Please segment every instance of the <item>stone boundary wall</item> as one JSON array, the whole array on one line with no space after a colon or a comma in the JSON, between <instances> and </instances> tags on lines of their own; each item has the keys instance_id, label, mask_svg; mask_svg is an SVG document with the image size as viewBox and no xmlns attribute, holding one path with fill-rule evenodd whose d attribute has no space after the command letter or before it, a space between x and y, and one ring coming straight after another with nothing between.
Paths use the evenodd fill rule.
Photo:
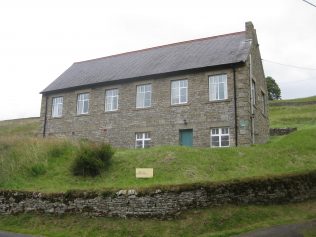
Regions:
<instances>
[{"instance_id":1,"label":"stone boundary wall","mask_svg":"<svg viewBox=\"0 0 316 237\"><path fill-rule=\"evenodd\" d=\"M100 216L135 217L153 217L162 219L176 217L182 210L227 204L273 204L297 202L316 198L316 170L309 173L259 179L252 179L216 184L200 184L165 187L161 189L148 189L140 191L132 190L127 190L96 192L72 191L64 193L58 193L48 194L46 193L5 190L0 191L0 214L13 214L30 212L35 213L62 214L67 213L79 213L83 215Z\"/></svg>"},{"instance_id":2,"label":"stone boundary wall","mask_svg":"<svg viewBox=\"0 0 316 237\"><path fill-rule=\"evenodd\" d=\"M297 128L270 128L270 136L280 136L289 134L293 132L297 131Z\"/></svg>"},{"instance_id":3,"label":"stone boundary wall","mask_svg":"<svg viewBox=\"0 0 316 237\"><path fill-rule=\"evenodd\" d=\"M298 106L309 105L316 104L316 101L304 101L300 102L281 102L269 103L269 106Z\"/></svg>"}]
</instances>

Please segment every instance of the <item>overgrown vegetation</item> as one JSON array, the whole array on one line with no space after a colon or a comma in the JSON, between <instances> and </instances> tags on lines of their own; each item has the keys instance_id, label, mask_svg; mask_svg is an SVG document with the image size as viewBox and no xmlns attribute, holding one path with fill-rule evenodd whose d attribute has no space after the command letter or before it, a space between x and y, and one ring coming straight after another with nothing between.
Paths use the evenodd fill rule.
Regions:
<instances>
[{"instance_id":1,"label":"overgrown vegetation","mask_svg":"<svg viewBox=\"0 0 316 237\"><path fill-rule=\"evenodd\" d=\"M35 136L38 134L40 125L39 120L39 118L26 118L24 119L18 119L12 120L0 121L0 136L16 136L14 135L21 136Z\"/></svg>"},{"instance_id":2,"label":"overgrown vegetation","mask_svg":"<svg viewBox=\"0 0 316 237\"><path fill-rule=\"evenodd\" d=\"M51 167L57 165L59 161L67 157L71 157L75 147L72 143L66 140L58 140L52 139L44 140L31 137L3 136L5 137L0 136L0 188L5 183L15 180L17 182L24 181L22 182L27 182L31 179L39 179L48 173L55 175L51 171ZM16 188L14 184L12 188Z\"/></svg>"},{"instance_id":3,"label":"overgrown vegetation","mask_svg":"<svg viewBox=\"0 0 316 237\"><path fill-rule=\"evenodd\" d=\"M102 144L87 142L81 142L80 146L76 154L71 168L74 175L79 176L91 176L93 177L101 174L101 172L109 168L110 163L111 159L114 154L113 148L108 144Z\"/></svg>"},{"instance_id":4,"label":"overgrown vegetation","mask_svg":"<svg viewBox=\"0 0 316 237\"><path fill-rule=\"evenodd\" d=\"M18 136L18 131L9 136L7 126L14 127L11 122L5 121L4 126L0 121L0 162L0 188L52 192L57 192L78 189L90 189L125 188L139 188L155 186L202 182L219 182L234 179L241 179L249 177L266 176L302 172L316 169L316 105L306 105L302 106L270 107L270 120L272 127L299 127L299 131L287 136L272 138L267 144L254 146L222 149L175 147L154 147L146 150L130 149L118 149L114 156L107 171L96 177L87 177L73 176L71 170L72 165L79 147L77 143L68 140L36 138L27 134L35 134L29 130L29 120L23 128L23 123L19 121L19 132L24 135ZM153 179L135 179L135 169L139 167L153 167L155 175Z\"/></svg>"},{"instance_id":5,"label":"overgrown vegetation","mask_svg":"<svg viewBox=\"0 0 316 237\"><path fill-rule=\"evenodd\" d=\"M277 175L289 173L305 172L316 168L316 127L301 130L287 136L274 138L266 144L249 147L244 147L224 149L174 147L155 147L148 149L118 149L113 158L107 171L94 178L87 177L73 176L70 170L78 147L76 143L65 140L26 138L22 140L18 138L1 138L1 143L0 188L52 192L66 191L70 189L80 189L133 188L138 188L154 186L201 182L215 182L252 177ZM135 171L136 167L153 167L155 175L153 179L135 179Z\"/></svg>"},{"instance_id":6,"label":"overgrown vegetation","mask_svg":"<svg viewBox=\"0 0 316 237\"><path fill-rule=\"evenodd\" d=\"M260 206L249 205L245 206L228 206L191 210L183 213L175 220L131 219L106 218L102 217L94 218L82 216L70 215L57 216L49 215L37 215L25 214L5 216L0 216L0 229L44 236L59 237L85 236L94 237L136 236L159 237L179 236L188 237L197 237L216 236L220 237L230 236L256 229L276 225L297 222L302 222L305 220L316 218L316 201L310 201L306 203L282 205ZM305 230L306 236L315 236L316 232L316 227Z\"/></svg>"}]
</instances>

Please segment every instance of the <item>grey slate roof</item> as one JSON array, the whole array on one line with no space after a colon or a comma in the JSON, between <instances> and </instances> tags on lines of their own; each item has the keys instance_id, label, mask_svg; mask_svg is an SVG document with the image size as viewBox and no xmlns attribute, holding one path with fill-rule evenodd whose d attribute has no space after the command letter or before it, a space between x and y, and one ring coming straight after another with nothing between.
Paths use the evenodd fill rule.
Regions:
<instances>
[{"instance_id":1,"label":"grey slate roof","mask_svg":"<svg viewBox=\"0 0 316 237\"><path fill-rule=\"evenodd\" d=\"M160 74L193 69L237 63L246 61L248 55L250 50L251 42L246 39L246 34L244 31L230 34L188 41L162 46L136 51L75 63L69 68L46 88L40 93L44 93L88 85L126 79Z\"/></svg>"}]
</instances>

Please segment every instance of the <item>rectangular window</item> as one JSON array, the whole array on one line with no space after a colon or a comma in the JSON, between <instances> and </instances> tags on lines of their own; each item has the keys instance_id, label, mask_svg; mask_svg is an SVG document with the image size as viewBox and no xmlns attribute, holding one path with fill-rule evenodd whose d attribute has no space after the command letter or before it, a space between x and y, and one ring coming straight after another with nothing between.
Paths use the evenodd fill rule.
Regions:
<instances>
[{"instance_id":1,"label":"rectangular window","mask_svg":"<svg viewBox=\"0 0 316 237\"><path fill-rule=\"evenodd\" d=\"M263 114L266 114L266 97L264 93L265 92L261 92L262 100L263 105L262 106L262 110Z\"/></svg>"},{"instance_id":2,"label":"rectangular window","mask_svg":"<svg viewBox=\"0 0 316 237\"><path fill-rule=\"evenodd\" d=\"M148 85L141 85L137 86L136 106L136 108L144 108L151 107L151 99L152 89L151 84L146 84Z\"/></svg>"},{"instance_id":3,"label":"rectangular window","mask_svg":"<svg viewBox=\"0 0 316 237\"><path fill-rule=\"evenodd\" d=\"M105 111L114 111L118 110L118 89L112 89L110 90L106 90L105 97Z\"/></svg>"},{"instance_id":4,"label":"rectangular window","mask_svg":"<svg viewBox=\"0 0 316 237\"><path fill-rule=\"evenodd\" d=\"M140 132L135 134L136 138L135 143L135 148L145 148L150 147L151 138L150 137L150 133L148 132Z\"/></svg>"},{"instance_id":5,"label":"rectangular window","mask_svg":"<svg viewBox=\"0 0 316 237\"><path fill-rule=\"evenodd\" d=\"M78 94L77 101L77 113L78 115L83 114L88 114L89 110L89 93L81 93L83 94Z\"/></svg>"},{"instance_id":6,"label":"rectangular window","mask_svg":"<svg viewBox=\"0 0 316 237\"><path fill-rule=\"evenodd\" d=\"M229 147L230 145L230 141L229 128L212 128L211 131L211 147Z\"/></svg>"},{"instance_id":7,"label":"rectangular window","mask_svg":"<svg viewBox=\"0 0 316 237\"><path fill-rule=\"evenodd\" d=\"M60 117L62 116L63 104L63 97L55 97L54 99L53 97L52 104L52 117Z\"/></svg>"},{"instance_id":8,"label":"rectangular window","mask_svg":"<svg viewBox=\"0 0 316 237\"><path fill-rule=\"evenodd\" d=\"M171 84L171 103L172 105L181 104L187 103L188 99L188 80L178 80L176 81L172 81Z\"/></svg>"},{"instance_id":9,"label":"rectangular window","mask_svg":"<svg viewBox=\"0 0 316 237\"><path fill-rule=\"evenodd\" d=\"M255 105L256 103L256 87L255 82L256 81L252 80L251 87L251 91L252 101L252 105Z\"/></svg>"},{"instance_id":10,"label":"rectangular window","mask_svg":"<svg viewBox=\"0 0 316 237\"><path fill-rule=\"evenodd\" d=\"M212 101L219 100L223 100L228 98L227 87L227 75L225 74L221 74L223 75L219 75L209 76L209 100Z\"/></svg>"}]
</instances>

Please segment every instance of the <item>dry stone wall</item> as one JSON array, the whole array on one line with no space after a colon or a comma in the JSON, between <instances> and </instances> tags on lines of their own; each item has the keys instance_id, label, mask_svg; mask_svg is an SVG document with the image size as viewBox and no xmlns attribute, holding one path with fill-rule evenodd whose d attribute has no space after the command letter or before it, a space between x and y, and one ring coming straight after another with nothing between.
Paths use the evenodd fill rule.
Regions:
<instances>
[{"instance_id":1,"label":"dry stone wall","mask_svg":"<svg viewBox=\"0 0 316 237\"><path fill-rule=\"evenodd\" d=\"M295 102L287 101L289 102L284 101L280 101L280 102L269 103L269 106L275 107L276 106L297 106L312 105L316 104L316 101L307 101Z\"/></svg>"},{"instance_id":2,"label":"dry stone wall","mask_svg":"<svg viewBox=\"0 0 316 237\"><path fill-rule=\"evenodd\" d=\"M297 128L270 128L270 136L280 136L289 134L293 132L297 131Z\"/></svg>"},{"instance_id":3,"label":"dry stone wall","mask_svg":"<svg viewBox=\"0 0 316 237\"><path fill-rule=\"evenodd\" d=\"M0 214L11 214L32 212L37 213L59 214L70 213L79 213L84 215L101 216L136 217L143 217L168 218L176 216L182 211L188 209L227 204L271 204L295 202L316 198L316 171L304 174L262 179L255 179L238 182L233 182L218 184L200 184L176 186L163 189L155 189L142 191L130 190L120 190L116 192L95 192L73 191L51 194L35 192L9 191L11 190L0 191Z\"/></svg>"}]
</instances>

